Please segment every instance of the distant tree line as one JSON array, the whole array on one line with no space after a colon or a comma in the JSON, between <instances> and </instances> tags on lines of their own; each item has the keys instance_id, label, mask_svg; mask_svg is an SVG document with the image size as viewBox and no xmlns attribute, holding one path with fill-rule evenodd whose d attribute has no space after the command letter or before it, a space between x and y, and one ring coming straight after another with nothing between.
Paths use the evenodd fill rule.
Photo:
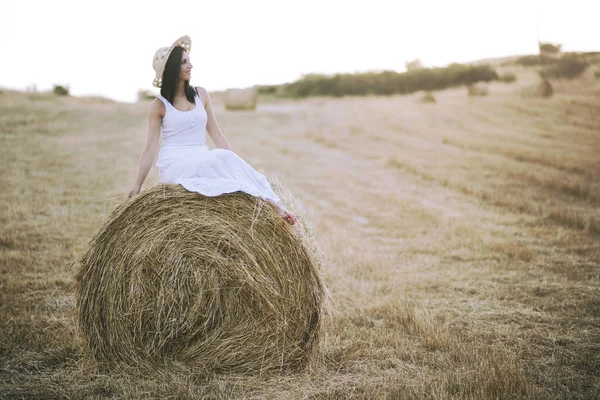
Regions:
<instances>
[{"instance_id":1,"label":"distant tree line","mask_svg":"<svg viewBox=\"0 0 600 400\"><path fill-rule=\"evenodd\" d=\"M143 89L141 89L137 91L137 95L138 101L143 101L154 100L155 97L156 99L156 95L149 90Z\"/></svg>"},{"instance_id":2,"label":"distant tree line","mask_svg":"<svg viewBox=\"0 0 600 400\"><path fill-rule=\"evenodd\" d=\"M331 75L315 74L309 74L294 82L280 85L259 86L259 92L265 94L275 94L288 97L331 96L338 97L348 95L382 95L407 94L423 90L428 91L444 89L455 86L467 85L482 81L487 82L500 79L498 73L488 65L479 65L469 66L456 63L444 68L422 68L412 69L403 73L392 71L370 72L351 74L347 73Z\"/></svg>"},{"instance_id":3,"label":"distant tree line","mask_svg":"<svg viewBox=\"0 0 600 400\"><path fill-rule=\"evenodd\" d=\"M589 53L565 53L558 57L553 57L542 54L538 55L529 55L520 57L516 60L516 64L528 67L539 67L538 72L543 78L552 79L565 78L570 79L581 75L590 64L588 58L598 57L598 52L591 52Z\"/></svg>"}]
</instances>

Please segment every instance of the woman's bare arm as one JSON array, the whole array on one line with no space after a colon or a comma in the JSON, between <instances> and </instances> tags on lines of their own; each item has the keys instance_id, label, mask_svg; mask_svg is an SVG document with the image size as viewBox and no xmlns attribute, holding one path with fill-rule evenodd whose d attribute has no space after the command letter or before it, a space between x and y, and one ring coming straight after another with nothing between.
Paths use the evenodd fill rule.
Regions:
<instances>
[{"instance_id":1,"label":"woman's bare arm","mask_svg":"<svg viewBox=\"0 0 600 400\"><path fill-rule=\"evenodd\" d=\"M232 150L232 149L224 135L221 132L216 119L212 106L210 98L206 89L200 87L196 87L201 98L203 98L205 103L205 108L207 115L208 120L206 129L209 135L217 147L223 149Z\"/></svg>"},{"instance_id":2,"label":"woman's bare arm","mask_svg":"<svg viewBox=\"0 0 600 400\"><path fill-rule=\"evenodd\" d=\"M156 155L158 148L161 126L161 121L165 114L165 106L159 99L155 99L149 106L149 119L148 132L146 142L140 156L138 172L135 182L134 187L129 194L129 197L135 196L140 190L149 172Z\"/></svg>"}]
</instances>

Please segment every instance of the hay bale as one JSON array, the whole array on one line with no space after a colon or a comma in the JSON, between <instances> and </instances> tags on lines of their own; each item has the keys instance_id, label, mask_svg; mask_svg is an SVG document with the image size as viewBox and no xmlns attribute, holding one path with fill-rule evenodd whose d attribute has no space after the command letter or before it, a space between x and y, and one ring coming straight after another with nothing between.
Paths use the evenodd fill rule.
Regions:
<instances>
[{"instance_id":1,"label":"hay bale","mask_svg":"<svg viewBox=\"0 0 600 400\"><path fill-rule=\"evenodd\" d=\"M432 93L428 91L424 92L419 98L419 101L422 103L436 103L436 100Z\"/></svg>"},{"instance_id":2,"label":"hay bale","mask_svg":"<svg viewBox=\"0 0 600 400\"><path fill-rule=\"evenodd\" d=\"M467 84L467 93L469 97L480 96L487 96L489 93L488 89L486 86L473 84L469 84L468 86Z\"/></svg>"},{"instance_id":3,"label":"hay bale","mask_svg":"<svg viewBox=\"0 0 600 400\"><path fill-rule=\"evenodd\" d=\"M547 79L543 79L540 83L536 89L535 94L535 96L540 97L550 97L554 94L554 90L551 84Z\"/></svg>"},{"instance_id":4,"label":"hay bale","mask_svg":"<svg viewBox=\"0 0 600 400\"><path fill-rule=\"evenodd\" d=\"M294 228L284 222L279 215L261 200L241 192L215 197L207 197L187 191L178 185L159 184L117 207L90 242L89 247L81 259L76 277L76 297L79 327L93 356L107 365L128 365L151 368L162 365L181 365L213 371L257 372L306 366L316 355L323 332L323 316L328 314L326 290L321 274L319 257L303 217Z\"/></svg>"},{"instance_id":5,"label":"hay bale","mask_svg":"<svg viewBox=\"0 0 600 400\"><path fill-rule=\"evenodd\" d=\"M258 91L256 87L249 87L251 88L239 89L228 89L226 92L226 98L225 105L226 109L231 110L255 110L256 108L258 97Z\"/></svg>"}]
</instances>

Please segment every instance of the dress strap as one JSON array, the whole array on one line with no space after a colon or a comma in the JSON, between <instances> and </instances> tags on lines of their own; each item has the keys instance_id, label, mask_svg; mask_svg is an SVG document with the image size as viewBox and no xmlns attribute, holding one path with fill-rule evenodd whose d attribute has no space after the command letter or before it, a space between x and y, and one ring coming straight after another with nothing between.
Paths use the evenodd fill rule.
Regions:
<instances>
[{"instance_id":1,"label":"dress strap","mask_svg":"<svg viewBox=\"0 0 600 400\"><path fill-rule=\"evenodd\" d=\"M171 107L175 109L175 107L165 98L160 94L159 93L156 97L162 101L165 105L167 108ZM202 100L196 88L194 86L194 90L196 94L195 98L196 98L199 100L200 104L203 104Z\"/></svg>"}]
</instances>

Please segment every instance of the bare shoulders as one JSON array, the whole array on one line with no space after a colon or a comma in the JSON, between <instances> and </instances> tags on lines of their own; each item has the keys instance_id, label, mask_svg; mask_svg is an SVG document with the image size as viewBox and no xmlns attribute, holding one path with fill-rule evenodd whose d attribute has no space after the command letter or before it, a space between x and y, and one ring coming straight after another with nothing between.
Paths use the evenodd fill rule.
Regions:
<instances>
[{"instance_id":1,"label":"bare shoulders","mask_svg":"<svg viewBox=\"0 0 600 400\"><path fill-rule=\"evenodd\" d=\"M208 93L206 89L202 87L198 86L195 87L202 101L205 108L206 108L210 101L210 98Z\"/></svg>"},{"instance_id":2,"label":"bare shoulders","mask_svg":"<svg viewBox=\"0 0 600 400\"><path fill-rule=\"evenodd\" d=\"M159 98L155 98L150 104L149 109L149 116L152 117L158 117L162 119L165 115L166 113L166 109L165 105Z\"/></svg>"}]
</instances>

